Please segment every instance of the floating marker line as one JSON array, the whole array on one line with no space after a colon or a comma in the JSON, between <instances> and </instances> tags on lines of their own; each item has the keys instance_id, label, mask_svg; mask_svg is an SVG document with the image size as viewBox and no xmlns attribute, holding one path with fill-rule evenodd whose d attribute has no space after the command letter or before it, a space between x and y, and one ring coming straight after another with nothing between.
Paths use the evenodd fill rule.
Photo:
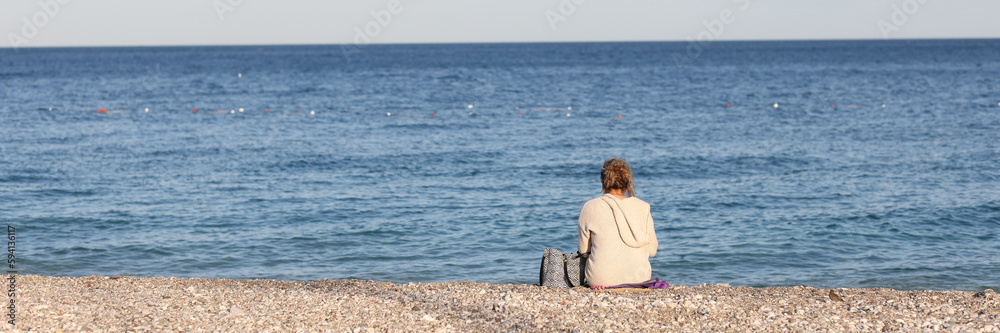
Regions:
<instances>
[{"instance_id":1,"label":"floating marker line","mask_svg":"<svg viewBox=\"0 0 1000 333\"><path fill-rule=\"evenodd\" d=\"M227 110L224 109L209 111L210 114L231 114L247 112L247 108L234 108ZM105 108L103 109L83 109L82 112L94 112L104 114L121 114L127 112L120 110L110 110ZM573 107L531 107L530 110L539 111L570 111ZM835 103L824 104L822 106L828 105L832 108L839 108L854 109L870 107L867 105L849 104L839 106ZM430 113L428 114L394 114L398 117L436 117L437 113ZM295 112L287 112L284 114L301 114L316 115L318 111L312 110L305 112L301 111L301 108L295 108ZM431 106L404 105L402 108L413 110L414 109L439 109ZM792 109L801 108L806 109L818 107L814 104L796 104ZM343 112L350 113L364 114L371 111L352 110L348 107L344 107ZM477 115L477 113L471 110L475 108L475 104L466 104L464 109L469 110L468 116ZM59 108L51 107L42 107L35 109L41 111L55 111ZM133 111L149 113L152 108L146 107ZM515 106L513 110L518 110L518 116L524 116L525 111L521 111L520 106ZM780 103L768 104L768 107L776 109L781 107ZM745 105L741 106L742 109L753 109L755 105L761 105L755 103L749 106ZM491 111L483 115L495 115L502 114L502 112L491 112L497 109L490 109ZM621 119L622 114L611 114L611 117ZM725 103L725 108L730 108L734 107L732 103ZM704 105L700 104L695 107L712 107L712 105ZM673 105L669 108L676 109L682 108L681 106ZM192 108L192 114L198 114L197 108ZM572 113L565 113L565 117L572 117ZM888 104L881 104L881 108L887 108ZM265 109L264 113L269 114L271 109ZM386 116L393 116L392 112L387 112ZM870 106L878 108L878 103ZM445 105L442 109L449 109ZM996 106L1000 106L999 102Z\"/></svg>"}]
</instances>

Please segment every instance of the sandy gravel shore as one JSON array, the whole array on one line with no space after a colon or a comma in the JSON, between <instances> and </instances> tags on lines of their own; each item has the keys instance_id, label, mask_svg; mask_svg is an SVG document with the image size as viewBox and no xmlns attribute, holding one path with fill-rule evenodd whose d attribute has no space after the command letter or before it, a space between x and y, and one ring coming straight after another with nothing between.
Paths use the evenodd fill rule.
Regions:
<instances>
[{"instance_id":1,"label":"sandy gravel shore","mask_svg":"<svg viewBox=\"0 0 1000 333\"><path fill-rule=\"evenodd\" d=\"M1000 297L991 290L983 292L937 291L898 291L887 289L834 289L844 302L831 300L830 290L807 287L757 288L722 286L681 286L646 292L597 293L584 288L554 289L529 285L502 285L464 282L399 284L357 280L290 281L114 277L93 276L74 278L37 276L17 276L16 330L6 323L6 331L57 332L199 332L208 331L255 332L514 331L570 331L595 332L662 331L823 331L1000 332Z\"/></svg>"}]
</instances>

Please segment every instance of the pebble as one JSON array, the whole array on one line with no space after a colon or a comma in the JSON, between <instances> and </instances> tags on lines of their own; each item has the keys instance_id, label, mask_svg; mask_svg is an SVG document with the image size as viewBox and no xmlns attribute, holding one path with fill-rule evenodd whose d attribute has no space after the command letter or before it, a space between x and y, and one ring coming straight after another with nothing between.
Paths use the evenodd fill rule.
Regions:
<instances>
[{"instance_id":1,"label":"pebble","mask_svg":"<svg viewBox=\"0 0 1000 333\"><path fill-rule=\"evenodd\" d=\"M251 331L302 332L325 331L350 332L415 331L439 332L500 331L660 332L665 331L705 332L710 331L897 331L1000 332L1000 299L994 292L936 291L897 291L884 288L862 289L839 288L836 293L851 301L850 306L828 300L829 289L802 287L754 288L723 285L680 286L646 292L597 293L585 288L561 289L524 285L459 282L399 284L360 280L291 281L161 278L54 277L23 275L18 278L18 301L30 315L18 313L18 331L45 332L196 331Z\"/></svg>"}]
</instances>

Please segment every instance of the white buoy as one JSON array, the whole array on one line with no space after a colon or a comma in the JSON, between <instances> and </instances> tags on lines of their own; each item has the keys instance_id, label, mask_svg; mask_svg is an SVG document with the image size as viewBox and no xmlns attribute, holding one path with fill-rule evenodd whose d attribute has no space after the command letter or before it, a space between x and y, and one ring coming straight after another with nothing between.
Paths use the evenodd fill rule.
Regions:
<instances>
[{"instance_id":1,"label":"white buoy","mask_svg":"<svg viewBox=\"0 0 1000 333\"><path fill-rule=\"evenodd\" d=\"M391 116L391 113L387 113L387 116Z\"/></svg>"},{"instance_id":2,"label":"white buoy","mask_svg":"<svg viewBox=\"0 0 1000 333\"><path fill-rule=\"evenodd\" d=\"M149 108L145 108L145 112L149 112Z\"/></svg>"},{"instance_id":3,"label":"white buoy","mask_svg":"<svg viewBox=\"0 0 1000 333\"><path fill-rule=\"evenodd\" d=\"M567 110L572 110L572 107L568 107Z\"/></svg>"},{"instance_id":4,"label":"white buoy","mask_svg":"<svg viewBox=\"0 0 1000 333\"><path fill-rule=\"evenodd\" d=\"M244 112L244 109L243 108L239 108L239 112Z\"/></svg>"},{"instance_id":5,"label":"white buoy","mask_svg":"<svg viewBox=\"0 0 1000 333\"><path fill-rule=\"evenodd\" d=\"M569 117L572 115L569 113L567 113L566 116Z\"/></svg>"},{"instance_id":6,"label":"white buoy","mask_svg":"<svg viewBox=\"0 0 1000 333\"><path fill-rule=\"evenodd\" d=\"M235 112L235 110L231 110L231 114L234 114Z\"/></svg>"},{"instance_id":7,"label":"white buoy","mask_svg":"<svg viewBox=\"0 0 1000 333\"><path fill-rule=\"evenodd\" d=\"M52 111L52 108L50 106L49 111Z\"/></svg>"},{"instance_id":8,"label":"white buoy","mask_svg":"<svg viewBox=\"0 0 1000 333\"><path fill-rule=\"evenodd\" d=\"M772 106L775 108L779 108L779 104L777 103L776 103Z\"/></svg>"},{"instance_id":9,"label":"white buoy","mask_svg":"<svg viewBox=\"0 0 1000 333\"><path fill-rule=\"evenodd\" d=\"M471 104L469 105L468 106L469 109L471 109L475 107Z\"/></svg>"},{"instance_id":10,"label":"white buoy","mask_svg":"<svg viewBox=\"0 0 1000 333\"><path fill-rule=\"evenodd\" d=\"M240 73L238 73L238 78L241 78L242 76L242 74Z\"/></svg>"},{"instance_id":11,"label":"white buoy","mask_svg":"<svg viewBox=\"0 0 1000 333\"><path fill-rule=\"evenodd\" d=\"M882 104L882 108L885 108L886 106L886 104Z\"/></svg>"},{"instance_id":12,"label":"white buoy","mask_svg":"<svg viewBox=\"0 0 1000 333\"><path fill-rule=\"evenodd\" d=\"M315 115L315 111L311 111L310 113L311 115Z\"/></svg>"}]
</instances>

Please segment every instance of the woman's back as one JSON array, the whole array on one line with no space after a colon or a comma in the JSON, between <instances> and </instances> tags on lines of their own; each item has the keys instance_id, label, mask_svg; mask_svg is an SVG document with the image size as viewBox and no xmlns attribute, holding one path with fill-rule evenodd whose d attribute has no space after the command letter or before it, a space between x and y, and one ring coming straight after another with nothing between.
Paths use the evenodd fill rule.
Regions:
<instances>
[{"instance_id":1,"label":"woman's back","mask_svg":"<svg viewBox=\"0 0 1000 333\"><path fill-rule=\"evenodd\" d=\"M590 252L586 269L586 279L591 286L605 286L629 283L638 283L651 279L651 269L648 259L656 254L658 243L653 225L649 204L635 197L621 199L609 193L601 197L588 201L581 211L579 222L579 236L578 249L581 253Z\"/></svg>"}]
</instances>

